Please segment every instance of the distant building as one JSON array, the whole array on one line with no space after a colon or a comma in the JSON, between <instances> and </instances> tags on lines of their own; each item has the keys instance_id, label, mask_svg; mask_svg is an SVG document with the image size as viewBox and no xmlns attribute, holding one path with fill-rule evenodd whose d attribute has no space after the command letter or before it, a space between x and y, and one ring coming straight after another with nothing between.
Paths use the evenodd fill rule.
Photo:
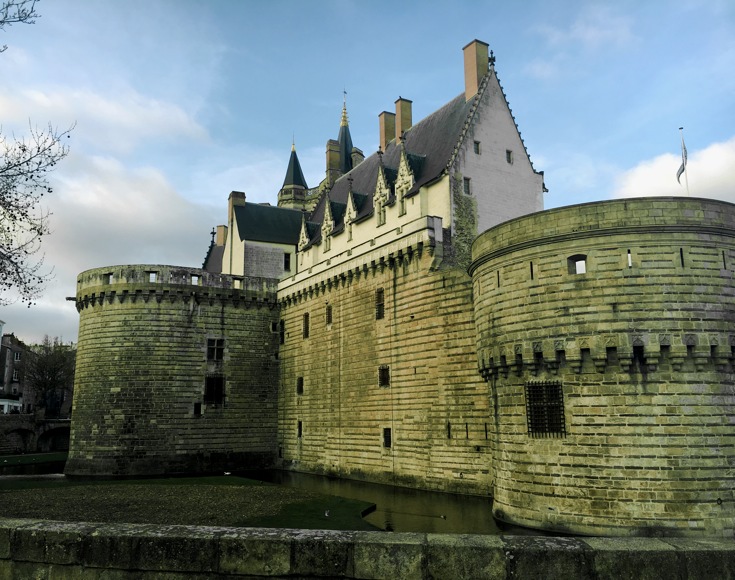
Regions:
<instances>
[{"instance_id":1,"label":"distant building","mask_svg":"<svg viewBox=\"0 0 735 580\"><path fill-rule=\"evenodd\" d=\"M0 412L7 414L12 413L29 413L33 411L33 394L26 384L24 374L24 363L28 355L28 347L12 334L3 334L0 346L0 362L2 370L2 375L0 385Z\"/></svg>"}]
</instances>

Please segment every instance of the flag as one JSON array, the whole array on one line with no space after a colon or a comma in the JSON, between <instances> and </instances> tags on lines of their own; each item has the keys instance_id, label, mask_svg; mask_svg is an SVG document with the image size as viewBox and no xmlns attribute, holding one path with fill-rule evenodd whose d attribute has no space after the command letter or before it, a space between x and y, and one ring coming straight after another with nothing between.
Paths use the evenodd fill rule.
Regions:
<instances>
[{"instance_id":1,"label":"flag","mask_svg":"<svg viewBox=\"0 0 735 580\"><path fill-rule=\"evenodd\" d=\"M687 152L683 137L683 133L681 138L682 156L682 162L677 172L677 182L680 183L680 177L684 172L686 168L687 162Z\"/></svg>"}]
</instances>

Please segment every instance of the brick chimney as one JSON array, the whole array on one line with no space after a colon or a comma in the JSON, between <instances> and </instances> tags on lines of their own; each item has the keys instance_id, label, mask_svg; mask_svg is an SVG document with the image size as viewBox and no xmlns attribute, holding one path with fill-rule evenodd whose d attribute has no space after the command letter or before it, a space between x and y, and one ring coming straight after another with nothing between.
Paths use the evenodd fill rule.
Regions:
<instances>
[{"instance_id":1,"label":"brick chimney","mask_svg":"<svg viewBox=\"0 0 735 580\"><path fill-rule=\"evenodd\" d=\"M389 142L394 139L396 132L396 114L384 111L379 116L379 142L381 150L385 151Z\"/></svg>"},{"instance_id":2,"label":"brick chimney","mask_svg":"<svg viewBox=\"0 0 735 580\"><path fill-rule=\"evenodd\" d=\"M489 61L488 44L479 40L474 40L463 48L464 56L465 90L466 101L468 101L477 94L481 80L488 71Z\"/></svg>"},{"instance_id":3,"label":"brick chimney","mask_svg":"<svg viewBox=\"0 0 735 580\"><path fill-rule=\"evenodd\" d=\"M396 143L403 133L412 127L412 101L410 100L399 97L395 102L396 108L395 129Z\"/></svg>"}]
</instances>

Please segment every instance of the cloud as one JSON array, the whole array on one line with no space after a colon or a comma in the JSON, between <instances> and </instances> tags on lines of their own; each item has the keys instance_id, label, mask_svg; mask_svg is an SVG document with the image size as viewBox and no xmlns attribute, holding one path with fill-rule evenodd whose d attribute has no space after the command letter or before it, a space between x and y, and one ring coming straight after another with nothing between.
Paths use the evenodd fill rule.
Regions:
<instances>
[{"instance_id":1,"label":"cloud","mask_svg":"<svg viewBox=\"0 0 735 580\"><path fill-rule=\"evenodd\" d=\"M531 77L545 80L553 77L566 68L570 68L569 63L601 50L609 51L613 48L624 48L636 41L632 29L632 20L628 17L617 14L608 6L588 6L583 9L572 22L565 26L554 26L547 24L537 25L531 28L531 33L540 36L548 48L542 59L534 59L524 67L524 71Z\"/></svg>"},{"instance_id":2,"label":"cloud","mask_svg":"<svg viewBox=\"0 0 735 580\"><path fill-rule=\"evenodd\" d=\"M727 141L712 144L702 150L688 151L687 175L681 177L681 184L677 183L676 173L681 164L681 155L665 154L641 162L635 167L627 171L618 177L612 197L619 198L649 196L686 196L685 178L688 178L690 196L696 197L713 198L735 203L735 136Z\"/></svg>"},{"instance_id":3,"label":"cloud","mask_svg":"<svg viewBox=\"0 0 735 580\"><path fill-rule=\"evenodd\" d=\"M118 264L167 264L200 267L209 244L209 232L216 221L217 213L214 209L188 201L176 191L161 172L149 167L129 168L112 157L82 155L73 151L50 178L55 193L48 199L51 232L42 243L46 266L53 267L54 277L36 306L29 309L18 303L0 309L0 318L6 322L6 331L32 342L42 339L44 335L63 336L65 340L76 340L78 319L74 304L64 299L75 294L77 274L87 269Z\"/></svg>"},{"instance_id":4,"label":"cloud","mask_svg":"<svg viewBox=\"0 0 735 580\"><path fill-rule=\"evenodd\" d=\"M50 119L64 127L76 122L75 138L106 151L125 153L152 139L164 139L170 141L181 139L208 140L207 131L180 107L176 104L144 96L131 89L122 90L111 97L92 91L59 88L55 89L27 89L16 92L8 90L0 91L0 108L3 112L5 129L26 130L29 117L36 121Z\"/></svg>"}]
</instances>

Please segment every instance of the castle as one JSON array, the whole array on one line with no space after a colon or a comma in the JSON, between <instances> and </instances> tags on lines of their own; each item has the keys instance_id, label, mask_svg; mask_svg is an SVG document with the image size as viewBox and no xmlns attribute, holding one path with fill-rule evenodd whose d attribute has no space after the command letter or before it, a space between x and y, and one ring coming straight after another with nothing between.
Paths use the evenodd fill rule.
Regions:
<instances>
[{"instance_id":1,"label":"castle","mask_svg":"<svg viewBox=\"0 0 735 580\"><path fill-rule=\"evenodd\" d=\"M398 98L395 111L379 115L380 149L366 158L352 143L345 106L338 139L328 141L326 179L310 189L293 148L277 207L248 202L243 192L230 193L226 225L217 226L202 268L142 264L99 268L79 274L76 297L80 320L73 420L66 474L81 476L130 476L275 466L279 468L459 493L493 495L495 518L531 527L591 534L732 535L735 525L733 486L735 463L735 302L732 279L735 256L735 205L710 200L658 198L603 202L543 211L544 174L534 170L495 70L495 60L486 43L475 40L464 48L465 91L414 126L411 100Z\"/></svg>"}]
</instances>

